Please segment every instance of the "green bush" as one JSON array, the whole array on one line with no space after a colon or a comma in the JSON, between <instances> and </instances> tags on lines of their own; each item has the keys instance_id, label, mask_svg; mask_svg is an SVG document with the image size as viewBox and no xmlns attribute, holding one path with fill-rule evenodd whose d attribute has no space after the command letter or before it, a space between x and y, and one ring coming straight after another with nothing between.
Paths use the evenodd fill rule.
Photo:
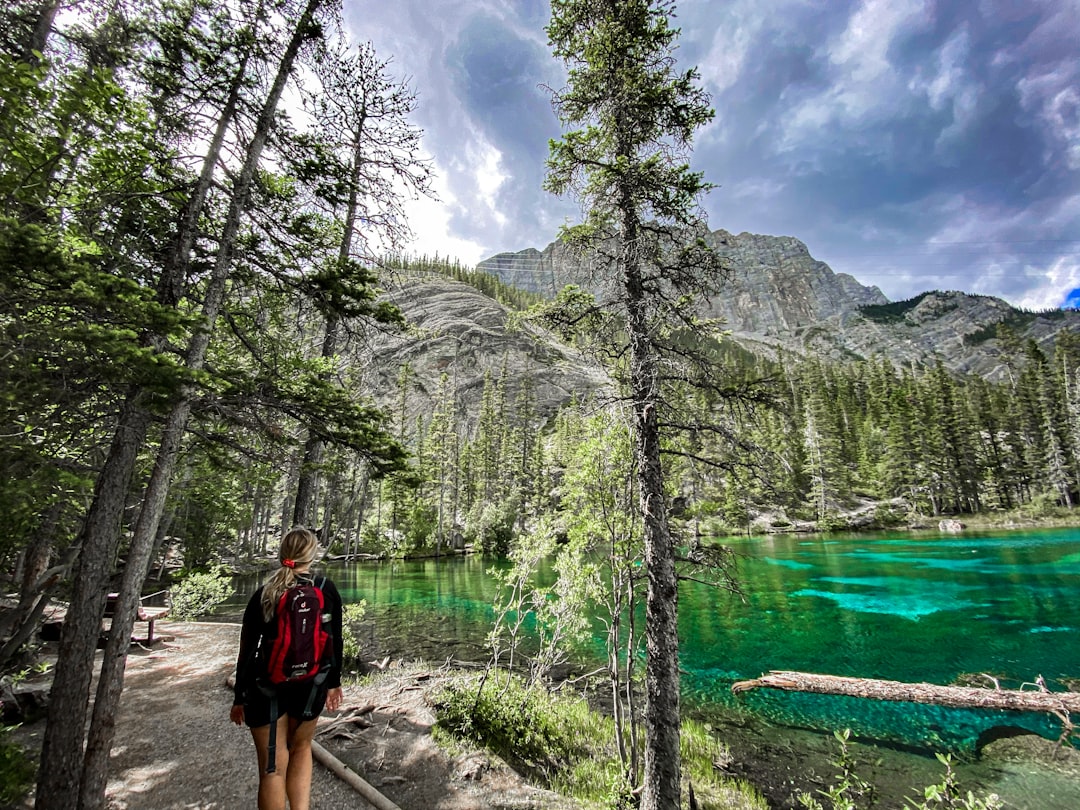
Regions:
<instances>
[{"instance_id":1,"label":"green bush","mask_svg":"<svg viewBox=\"0 0 1080 810\"><path fill-rule=\"evenodd\" d=\"M190 573L171 589L171 599L170 618L182 621L192 621L210 612L235 592L229 572L225 567L219 567L209 572L200 572Z\"/></svg>"},{"instance_id":2,"label":"green bush","mask_svg":"<svg viewBox=\"0 0 1080 810\"><path fill-rule=\"evenodd\" d=\"M516 768L552 784L558 770L568 765L575 755L584 752L570 733L568 725L560 716L565 709L562 702L553 700L544 690L525 688L523 681L517 677L495 672L478 684L471 680L460 681L437 694L433 702L439 725L453 736L489 748Z\"/></svg>"},{"instance_id":3,"label":"green bush","mask_svg":"<svg viewBox=\"0 0 1080 810\"><path fill-rule=\"evenodd\" d=\"M438 719L435 729L438 739L462 740L487 748L552 789L591 806L622 810L636 807L637 800L617 751L614 721L591 709L583 698L554 694L542 688L527 689L522 680L496 671L485 678L461 677L433 697L432 704ZM753 787L718 776L714 763L728 758L726 750L703 725L689 721L683 724L681 742L684 775L693 785L700 810L763 810L768 806Z\"/></svg>"},{"instance_id":4,"label":"green bush","mask_svg":"<svg viewBox=\"0 0 1080 810\"><path fill-rule=\"evenodd\" d=\"M21 747L4 739L13 727L0 727L0 805L13 804L27 795L34 781L35 767L32 761Z\"/></svg>"},{"instance_id":5,"label":"green bush","mask_svg":"<svg viewBox=\"0 0 1080 810\"><path fill-rule=\"evenodd\" d=\"M343 609L343 626L342 630L343 646L343 665L354 664L360 659L360 646L353 626L363 620L368 604L363 600L358 603L345 605Z\"/></svg>"},{"instance_id":6,"label":"green bush","mask_svg":"<svg viewBox=\"0 0 1080 810\"><path fill-rule=\"evenodd\" d=\"M859 810L874 806L872 787L856 774L854 760L849 749L850 729L834 733L840 748L838 756L832 763L839 769L833 784L819 791L820 799L804 792L797 797L800 804L808 810ZM996 794L990 794L985 797L977 797L970 791L963 795L958 785L950 756L937 754L937 758L946 768L942 781L923 789L921 800L906 800L908 810L1001 810L1003 803Z\"/></svg>"}]
</instances>

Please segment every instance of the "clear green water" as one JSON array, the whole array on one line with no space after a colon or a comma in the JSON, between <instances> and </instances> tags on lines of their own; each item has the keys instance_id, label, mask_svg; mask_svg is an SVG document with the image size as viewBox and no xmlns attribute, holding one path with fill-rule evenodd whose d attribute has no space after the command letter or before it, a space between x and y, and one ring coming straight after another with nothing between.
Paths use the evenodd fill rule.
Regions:
<instances>
[{"instance_id":1,"label":"clear green water","mask_svg":"<svg viewBox=\"0 0 1080 810\"><path fill-rule=\"evenodd\" d=\"M745 603L700 586L684 587L679 596L685 694L692 703L731 705L730 683L774 668L841 675L946 684L963 674L987 673L1000 678L1003 686L1017 687L1041 674L1048 681L1080 675L1080 531L1059 530L987 535L940 536L776 537L732 541L744 558L739 570L746 598ZM761 691L738 698L747 708L781 722L824 729L848 726L860 734L882 740L936 749L972 750L980 734L994 726L1019 726L1056 738L1061 728L1035 715L968 711Z\"/></svg>"},{"instance_id":2,"label":"clear green water","mask_svg":"<svg viewBox=\"0 0 1080 810\"><path fill-rule=\"evenodd\" d=\"M994 728L1019 726L1056 740L1061 728L1037 715L960 710L758 690L734 698L730 684L776 669L946 684L966 673L989 673L1011 688L1042 675L1055 689L1059 678L1080 676L1080 530L1066 529L976 535L779 536L726 540L740 556L739 573L745 599L695 583L682 583L679 606L684 705L711 717L743 717L737 724L763 727L772 742L806 730L828 733L847 726L864 740L904 749L973 752L980 735ZM493 618L494 583L487 572L492 562L474 557L327 567L346 599L367 599L370 608L362 646L374 656L484 659L484 639ZM1080 786L1067 781L1062 802L1015 800L1011 807L1080 807ZM582 655L599 656L599 641Z\"/></svg>"}]
</instances>

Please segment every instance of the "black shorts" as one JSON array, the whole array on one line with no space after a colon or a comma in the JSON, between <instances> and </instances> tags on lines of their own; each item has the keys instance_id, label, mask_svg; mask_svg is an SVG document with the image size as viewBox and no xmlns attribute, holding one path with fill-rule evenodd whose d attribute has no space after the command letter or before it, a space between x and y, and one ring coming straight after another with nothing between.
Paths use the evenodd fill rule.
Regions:
<instances>
[{"instance_id":1,"label":"black shorts","mask_svg":"<svg viewBox=\"0 0 1080 810\"><path fill-rule=\"evenodd\" d=\"M278 718L286 715L299 721L313 720L320 715L325 705L328 690L325 684L316 684L313 679L305 682L284 683L275 687L267 685L248 689L245 696L244 707L245 724L252 729L271 723L271 711L272 695L276 694Z\"/></svg>"}]
</instances>

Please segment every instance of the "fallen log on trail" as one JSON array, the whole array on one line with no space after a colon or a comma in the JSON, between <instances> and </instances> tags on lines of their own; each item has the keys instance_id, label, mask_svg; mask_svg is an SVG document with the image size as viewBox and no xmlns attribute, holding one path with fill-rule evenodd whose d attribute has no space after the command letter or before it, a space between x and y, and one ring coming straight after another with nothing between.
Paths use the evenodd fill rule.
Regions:
<instances>
[{"instance_id":1,"label":"fallen log on trail","mask_svg":"<svg viewBox=\"0 0 1080 810\"><path fill-rule=\"evenodd\" d=\"M1050 692L1039 677L1033 685L1037 688L1013 690L997 688L985 689L974 687L946 686L924 683L911 683L786 671L772 671L758 678L734 683L731 688L735 694L758 688L858 697L886 701L902 701L958 708L973 708L1050 713L1058 717L1070 728L1069 713L1080 711L1080 692Z\"/></svg>"},{"instance_id":2,"label":"fallen log on trail","mask_svg":"<svg viewBox=\"0 0 1080 810\"><path fill-rule=\"evenodd\" d=\"M316 741L312 741L311 745L313 757L361 795L363 799L378 810L402 810L398 806L387 798Z\"/></svg>"}]
</instances>

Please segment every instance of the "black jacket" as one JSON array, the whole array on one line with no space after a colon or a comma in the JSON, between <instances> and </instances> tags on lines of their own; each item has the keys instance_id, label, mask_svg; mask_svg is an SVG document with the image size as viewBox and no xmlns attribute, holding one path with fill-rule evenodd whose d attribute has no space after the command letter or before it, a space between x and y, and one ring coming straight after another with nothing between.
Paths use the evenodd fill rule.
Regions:
<instances>
[{"instance_id":1,"label":"black jacket","mask_svg":"<svg viewBox=\"0 0 1080 810\"><path fill-rule=\"evenodd\" d=\"M234 688L234 705L242 704L247 691L255 686L256 680L266 675L266 659L277 633L277 619L276 615L268 622L264 619L261 601L264 588L260 587L251 597L244 613L236 671L236 680ZM304 578L317 584L322 589L324 600L324 610L330 614L330 626L326 628L331 636L330 642L334 657L325 668L327 675L324 685L327 689L340 687L343 649L342 626L342 603L340 595L333 582L318 575L307 574Z\"/></svg>"}]
</instances>

